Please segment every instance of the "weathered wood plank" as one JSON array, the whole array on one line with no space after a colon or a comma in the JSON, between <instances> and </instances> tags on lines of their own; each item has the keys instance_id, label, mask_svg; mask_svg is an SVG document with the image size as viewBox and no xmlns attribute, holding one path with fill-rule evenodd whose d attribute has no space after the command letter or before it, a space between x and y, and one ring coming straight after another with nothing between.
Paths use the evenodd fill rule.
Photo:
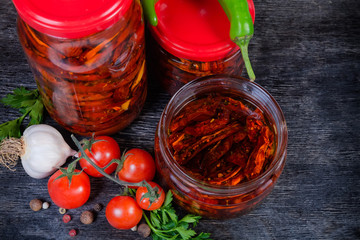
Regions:
<instances>
[{"instance_id":1,"label":"weathered wood plank","mask_svg":"<svg viewBox=\"0 0 360 240\"><path fill-rule=\"evenodd\" d=\"M352 0L329 1L321 0L299 0L291 1L267 0L261 1L255 0L256 10L255 36L250 45L249 51L258 83L265 87L276 99L283 109L289 127L289 142L287 164L274 190L261 206L248 214L231 220L220 221L203 219L197 229L212 232L213 239L360 239L360 155L359 150L360 140L360 27L360 1ZM29 209L28 204L31 199L38 198L50 201L46 188L47 180L36 180L28 177L20 165L14 173L0 167L0 239L68 239L67 232L74 227L79 229L78 239L141 239L136 233L129 231L120 231L112 228L106 221L103 210L92 225L86 227L79 222L80 211L91 208L94 203L99 202L105 204L118 193L118 187L104 179L92 179L93 190L90 201L82 208L70 211L74 218L70 223L64 224L56 206L52 205L49 209L34 213ZM2 0L0 7L0 97L4 96L16 87L22 85L28 88L35 88L36 86L16 35L16 13L10 0ZM140 116L130 127L114 135L122 148L140 147L152 151L154 134L159 117L170 96L158 90L154 79L150 79L148 100ZM17 112L0 105L0 123L18 117ZM61 129L54 121L47 117L45 122ZM70 134L62 130L65 135Z\"/></svg>"}]
</instances>

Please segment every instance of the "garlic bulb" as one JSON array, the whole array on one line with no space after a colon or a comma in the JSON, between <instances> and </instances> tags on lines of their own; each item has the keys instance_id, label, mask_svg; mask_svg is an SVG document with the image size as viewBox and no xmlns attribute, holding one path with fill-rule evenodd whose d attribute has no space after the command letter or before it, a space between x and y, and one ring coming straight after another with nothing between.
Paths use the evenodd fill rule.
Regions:
<instances>
[{"instance_id":1,"label":"garlic bulb","mask_svg":"<svg viewBox=\"0 0 360 240\"><path fill-rule=\"evenodd\" d=\"M34 178L38 179L47 177L65 163L67 158L72 155L76 154L76 151L72 150L63 138L60 132L53 127L43 124L39 124L37 125L33 125L27 128L24 132L22 137L23 145L23 149L21 157L21 160L23 167L28 175Z\"/></svg>"}]
</instances>

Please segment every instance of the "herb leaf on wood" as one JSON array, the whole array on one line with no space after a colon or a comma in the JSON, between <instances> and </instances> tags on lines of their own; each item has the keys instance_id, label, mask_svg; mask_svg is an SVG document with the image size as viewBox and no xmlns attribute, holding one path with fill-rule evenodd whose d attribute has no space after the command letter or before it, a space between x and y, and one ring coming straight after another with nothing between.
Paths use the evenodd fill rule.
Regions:
<instances>
[{"instance_id":1,"label":"herb leaf on wood","mask_svg":"<svg viewBox=\"0 0 360 240\"><path fill-rule=\"evenodd\" d=\"M29 126L32 125L41 123L43 118L44 106L40 95L37 89L33 90L27 90L23 87L20 87L13 90L13 93L7 95L0 100L1 103L12 108L18 109L22 116L14 120L9 121L4 123L0 125L0 140L8 137L12 137L19 138L21 135L21 125L25 117L29 115Z\"/></svg>"},{"instance_id":2,"label":"herb leaf on wood","mask_svg":"<svg viewBox=\"0 0 360 240\"><path fill-rule=\"evenodd\" d=\"M197 235L195 231L190 227L195 227L199 221L201 217L192 214L188 214L179 220L178 216L175 210L172 205L173 197L171 191L168 191L164 203L162 207L156 210L150 212L149 219L145 213L142 213L147 223L152 231L152 235L151 235L154 240L174 240L183 239L185 240L190 239L199 240L206 239L210 239L210 233L201 233Z\"/></svg>"}]
</instances>

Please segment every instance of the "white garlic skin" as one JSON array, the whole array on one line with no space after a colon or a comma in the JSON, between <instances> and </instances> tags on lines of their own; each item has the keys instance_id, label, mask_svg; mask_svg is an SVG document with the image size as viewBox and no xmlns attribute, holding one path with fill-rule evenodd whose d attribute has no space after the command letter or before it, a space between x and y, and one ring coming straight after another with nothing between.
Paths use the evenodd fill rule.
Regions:
<instances>
[{"instance_id":1,"label":"white garlic skin","mask_svg":"<svg viewBox=\"0 0 360 240\"><path fill-rule=\"evenodd\" d=\"M44 178L50 175L54 172L65 163L67 158L72 155L76 154L76 151L72 150L63 138L61 134L58 130L51 126L44 124L39 124L37 125L33 125L29 127L24 131L22 139L23 139L24 147L23 146L24 151L21 157L21 161L24 169L28 175L34 178L39 179Z\"/></svg>"}]
</instances>

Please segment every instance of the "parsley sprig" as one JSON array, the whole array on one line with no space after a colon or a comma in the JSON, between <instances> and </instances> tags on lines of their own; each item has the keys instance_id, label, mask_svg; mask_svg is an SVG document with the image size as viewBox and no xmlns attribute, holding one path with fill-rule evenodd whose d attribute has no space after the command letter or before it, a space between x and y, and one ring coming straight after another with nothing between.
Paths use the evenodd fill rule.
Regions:
<instances>
[{"instance_id":1,"label":"parsley sprig","mask_svg":"<svg viewBox=\"0 0 360 240\"><path fill-rule=\"evenodd\" d=\"M19 112L23 115L18 118L4 123L0 125L0 140L1 140L7 137L21 138L21 125L26 116L29 116L29 126L32 125L41 123L43 118L44 106L42 102L41 97L37 89L31 91L27 90L22 86L22 87L14 89L12 94L9 94L5 97L0 100L4 104L8 106L19 110Z\"/></svg>"},{"instance_id":2,"label":"parsley sprig","mask_svg":"<svg viewBox=\"0 0 360 240\"><path fill-rule=\"evenodd\" d=\"M168 191L164 202L162 207L156 210L150 211L150 217L148 218L144 211L143 215L152 232L151 236L153 240L158 240L162 239L166 240L170 240L185 239L183 240L191 239L196 240L209 239L210 235L209 233L201 233L197 235L195 231L189 227L194 226L195 228L201 217L190 214L188 214L179 220L176 212L172 205L173 197L171 191Z\"/></svg>"}]
</instances>

